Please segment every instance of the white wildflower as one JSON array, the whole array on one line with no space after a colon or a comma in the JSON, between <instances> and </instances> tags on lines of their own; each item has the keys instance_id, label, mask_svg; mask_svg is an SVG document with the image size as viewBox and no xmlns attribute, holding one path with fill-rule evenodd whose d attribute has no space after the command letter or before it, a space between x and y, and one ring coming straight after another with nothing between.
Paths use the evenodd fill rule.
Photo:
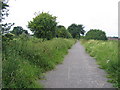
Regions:
<instances>
[{"instance_id":1,"label":"white wildflower","mask_svg":"<svg viewBox=\"0 0 120 90\"><path fill-rule=\"evenodd\" d=\"M110 60L107 60L107 62L108 64Z\"/></svg>"}]
</instances>

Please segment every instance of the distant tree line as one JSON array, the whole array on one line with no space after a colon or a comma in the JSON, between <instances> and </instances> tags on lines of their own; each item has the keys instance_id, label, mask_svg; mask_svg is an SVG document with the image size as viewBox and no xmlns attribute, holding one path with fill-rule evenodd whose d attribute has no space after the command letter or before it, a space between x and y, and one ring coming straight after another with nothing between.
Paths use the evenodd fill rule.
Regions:
<instances>
[{"instance_id":1,"label":"distant tree line","mask_svg":"<svg viewBox=\"0 0 120 90\"><path fill-rule=\"evenodd\" d=\"M33 32L33 36L34 36L38 38L43 38L43 40L49 40L53 38L70 38L79 39L84 37L84 38L88 40L90 39L103 40L107 40L106 33L101 30L96 29L92 29L86 33L85 37L84 35L85 33L84 26L81 24L76 24L74 23L69 26L67 27L69 28L64 28L66 27L62 25L58 25L57 21L56 23L56 18L58 17L51 15L52 14L42 12L42 13L38 15L32 20L28 22L28 28ZM27 30L25 30L20 26L18 26L14 27L12 31L10 31L10 26L6 28L5 26L8 26L8 24L3 24L4 28L2 28L2 33L5 34L4 36L9 38L15 35L16 36L18 36L22 34L23 33L28 35L29 34ZM3 10L8 8L5 7L10 7L6 4L3 4ZM3 14L3 16L5 15L7 14ZM5 32L6 31L8 32Z\"/></svg>"},{"instance_id":2,"label":"distant tree line","mask_svg":"<svg viewBox=\"0 0 120 90\"><path fill-rule=\"evenodd\" d=\"M9 31L12 33L18 36L22 34L23 33L28 34L28 31L23 29L21 26L18 26L14 27L12 31Z\"/></svg>"},{"instance_id":3,"label":"distant tree line","mask_svg":"<svg viewBox=\"0 0 120 90\"><path fill-rule=\"evenodd\" d=\"M51 15L48 13L43 13L43 12L34 18L33 19L33 20L28 23L28 28L30 28L30 30L34 33L34 37L35 35L36 37L45 39L49 40L55 37L60 38L58 37L63 38L69 38L80 39L80 38L82 34L82 38L85 33L84 26L82 24L78 24L78 25L74 23L69 26L68 26L67 30L63 25L57 25L56 18L56 17ZM86 33L85 38L85 39L90 40L88 39L103 40L107 40L106 33L104 31L97 29L92 29Z\"/></svg>"},{"instance_id":4,"label":"distant tree line","mask_svg":"<svg viewBox=\"0 0 120 90\"><path fill-rule=\"evenodd\" d=\"M71 24L67 29L62 25L57 25L56 18L56 17L51 15L48 13L43 13L43 12L34 18L33 19L33 20L28 23L28 28L30 28L30 30L35 34L33 35L39 38L41 38L49 40L55 37L68 38L73 38L80 39L80 34L84 35L85 31L86 30L82 30L84 29L83 25Z\"/></svg>"}]
</instances>

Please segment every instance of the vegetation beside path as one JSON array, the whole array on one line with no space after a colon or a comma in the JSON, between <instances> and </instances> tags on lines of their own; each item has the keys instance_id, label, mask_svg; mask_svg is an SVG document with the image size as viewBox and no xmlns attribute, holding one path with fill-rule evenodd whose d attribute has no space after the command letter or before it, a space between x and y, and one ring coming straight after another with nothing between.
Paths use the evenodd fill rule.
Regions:
<instances>
[{"instance_id":1,"label":"vegetation beside path","mask_svg":"<svg viewBox=\"0 0 120 90\"><path fill-rule=\"evenodd\" d=\"M90 39L101 40L107 40L106 34L104 31L97 29L89 29L91 30L87 32L87 34L85 30L85 25L73 23L67 27L63 25L58 25L57 18L58 17L51 14L43 12L41 13L36 13L36 16L28 22L27 28L29 28L29 30L25 30L22 26L15 26L14 27L15 23L5 23L4 20L9 14L8 12L9 10L8 0L4 0L0 1L0 2L2 6L0 12L1 10L2 15L1 22L1 30L0 35L1 33L0 40L2 45L1 49L1 57L0 66L2 66L2 76L0 76L0 79L2 79L3 88L38 88L42 87L36 82L39 76L39 78L40 78L44 72L45 72L54 68L56 64L61 63L65 54L67 54L68 49L74 44L76 40L73 39L79 39L84 38L88 40ZM120 65L117 64L117 42L115 41L108 41L102 42L104 41L93 41L95 40L90 41L86 41L82 40L82 42L86 42L87 43L83 43L87 49L87 50L92 56L96 57L99 64L101 64L101 68L103 68L111 74L108 76L112 78L111 82L115 83L115 87L120 87L119 80L116 78L117 74L120 75L120 68L116 68L120 66ZM85 34L85 32L86 34L85 36L80 36ZM13 29L10 27L14 26ZM24 18L23 21L24 23Z\"/></svg>"},{"instance_id":2,"label":"vegetation beside path","mask_svg":"<svg viewBox=\"0 0 120 90\"><path fill-rule=\"evenodd\" d=\"M111 78L109 81L109 82L113 83L114 88L115 87L119 87L120 89L120 80L117 78L120 77L120 64L118 62L118 53L119 55L118 48L118 41L116 40L113 41L113 40L104 41L100 40L82 40L84 39L80 40L81 42L85 47L87 52L97 60L97 62L100 66L100 68L104 69L108 72L108 76L106 77Z\"/></svg>"},{"instance_id":3,"label":"vegetation beside path","mask_svg":"<svg viewBox=\"0 0 120 90\"><path fill-rule=\"evenodd\" d=\"M66 55L68 50L75 42L75 40L71 39L53 38L55 39L49 40L42 42L42 40L34 37L28 38L23 37L25 38L19 37L21 38L15 38L12 40L8 42L6 41L3 42L3 76L3 88L38 88L43 87L36 82L38 78L42 75L42 73L52 69L55 68L55 65L61 63L63 60L64 55Z\"/></svg>"}]
</instances>

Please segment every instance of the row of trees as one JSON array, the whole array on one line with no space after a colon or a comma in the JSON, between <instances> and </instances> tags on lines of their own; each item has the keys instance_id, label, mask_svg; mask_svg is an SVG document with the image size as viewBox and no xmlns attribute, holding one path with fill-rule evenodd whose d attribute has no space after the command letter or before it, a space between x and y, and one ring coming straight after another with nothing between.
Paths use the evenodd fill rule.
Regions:
<instances>
[{"instance_id":1,"label":"row of trees","mask_svg":"<svg viewBox=\"0 0 120 90\"><path fill-rule=\"evenodd\" d=\"M67 29L62 25L57 25L56 18L56 17L51 15L48 13L43 13L43 12L34 18L33 19L33 20L28 23L28 28L30 28L30 29L33 33L34 36L38 38L43 38L43 40L45 39L49 40L55 37L60 38L58 37L65 38L74 38L79 39L81 34L84 35L85 31L82 29L84 29L83 25L71 24ZM14 27L12 31L9 31L8 29L7 34L5 32L3 33L7 35L4 36L6 37L10 37L14 35L18 36L22 34L23 33L28 34L28 31L23 29L21 26L18 26Z\"/></svg>"},{"instance_id":2,"label":"row of trees","mask_svg":"<svg viewBox=\"0 0 120 90\"><path fill-rule=\"evenodd\" d=\"M83 25L81 25L73 24L68 27L68 29L67 29L62 25L57 25L56 18L56 17L51 15L48 13L43 13L43 12L34 18L33 19L33 20L28 23L28 28L30 28L30 29L34 34L36 37L45 39L49 40L55 37L70 38L74 38L78 39L80 38L80 34L83 34L84 36L85 31L82 29L84 29Z\"/></svg>"},{"instance_id":3,"label":"row of trees","mask_svg":"<svg viewBox=\"0 0 120 90\"><path fill-rule=\"evenodd\" d=\"M48 13L43 13L43 12L34 18L33 19L33 20L28 23L28 28L30 28L30 29L34 34L36 37L45 39L49 40L55 37L70 38L80 39L80 36L85 34L84 26L80 24L76 25L78 24L70 24L72 25L68 26L67 30L63 25L57 25L56 18L56 17L51 15ZM86 39L104 40L108 40L107 39L105 32L101 30L97 29L92 29L86 33L85 38Z\"/></svg>"},{"instance_id":4,"label":"row of trees","mask_svg":"<svg viewBox=\"0 0 120 90\"><path fill-rule=\"evenodd\" d=\"M80 36L85 34L84 26L80 24L76 25L78 24L71 24L67 29L62 25L57 25L56 18L58 17L53 16L48 13L43 13L42 11L42 13L35 17L32 21L28 22L28 28L30 28L30 29L36 37L45 39L49 40L55 37L70 38L80 39ZM11 23L7 23L5 24L1 24L2 28L1 32L3 35L7 33L11 33L18 36L23 33L28 34L28 31L23 29L21 26L14 27L12 31L9 31L12 25L15 25ZM107 40L106 33L101 30L96 29L92 29L86 33L85 38L86 39L92 39L103 40ZM4 18L5 20L5 16L8 16L8 10L9 12L8 7L10 6L6 4L5 0L2 2L0 1L2 4L2 8L0 9L1 11L1 16L0 23ZM5 36L13 36L8 34L8 35Z\"/></svg>"}]
</instances>

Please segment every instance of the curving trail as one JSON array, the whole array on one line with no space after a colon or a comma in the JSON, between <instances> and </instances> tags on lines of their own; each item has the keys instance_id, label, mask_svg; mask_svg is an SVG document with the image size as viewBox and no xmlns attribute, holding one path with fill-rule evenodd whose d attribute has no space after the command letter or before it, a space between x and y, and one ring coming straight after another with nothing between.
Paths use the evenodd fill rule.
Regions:
<instances>
[{"instance_id":1,"label":"curving trail","mask_svg":"<svg viewBox=\"0 0 120 90\"><path fill-rule=\"evenodd\" d=\"M44 86L46 88L112 88L112 84L107 82L106 74L104 70L97 68L100 66L98 65L97 65L95 60L85 52L85 49L78 41L69 51L68 55L65 56L64 61L63 63L56 66L56 69L53 70L46 73L45 78L44 80L40 80L40 81Z\"/></svg>"}]
</instances>

